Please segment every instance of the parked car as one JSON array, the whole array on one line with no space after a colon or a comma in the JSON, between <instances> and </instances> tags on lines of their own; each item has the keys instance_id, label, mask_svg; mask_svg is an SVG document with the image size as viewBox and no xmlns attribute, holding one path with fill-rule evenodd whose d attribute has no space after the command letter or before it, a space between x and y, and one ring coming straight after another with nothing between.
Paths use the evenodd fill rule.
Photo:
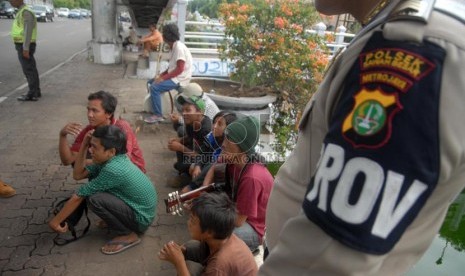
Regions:
<instances>
[{"instance_id":1,"label":"parked car","mask_svg":"<svg viewBox=\"0 0 465 276\"><path fill-rule=\"evenodd\" d=\"M35 14L38 21L49 22L53 22L54 13L52 9L50 7L43 5L33 5L31 9Z\"/></svg>"},{"instance_id":2,"label":"parked car","mask_svg":"<svg viewBox=\"0 0 465 276\"><path fill-rule=\"evenodd\" d=\"M69 9L67 8L58 8L57 11L57 15L60 17L68 17L69 15Z\"/></svg>"},{"instance_id":3,"label":"parked car","mask_svg":"<svg viewBox=\"0 0 465 276\"><path fill-rule=\"evenodd\" d=\"M9 18L15 18L16 13L17 9L16 9L11 5L9 1L1 1L0 4L0 16L5 16Z\"/></svg>"},{"instance_id":4,"label":"parked car","mask_svg":"<svg viewBox=\"0 0 465 276\"><path fill-rule=\"evenodd\" d=\"M83 18L89 18L90 16L90 14L88 10L84 9L80 9L81 14Z\"/></svg>"},{"instance_id":5,"label":"parked car","mask_svg":"<svg viewBox=\"0 0 465 276\"><path fill-rule=\"evenodd\" d=\"M81 11L78 9L73 9L69 11L68 18L77 19L82 19Z\"/></svg>"}]
</instances>

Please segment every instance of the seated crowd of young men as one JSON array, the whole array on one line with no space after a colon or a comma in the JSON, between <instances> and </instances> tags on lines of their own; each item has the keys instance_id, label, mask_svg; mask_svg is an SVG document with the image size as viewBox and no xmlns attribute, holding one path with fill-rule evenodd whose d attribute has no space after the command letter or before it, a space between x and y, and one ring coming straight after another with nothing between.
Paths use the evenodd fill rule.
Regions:
<instances>
[{"instance_id":1,"label":"seated crowd of young men","mask_svg":"<svg viewBox=\"0 0 465 276\"><path fill-rule=\"evenodd\" d=\"M254 117L240 116L232 112L222 111L208 117L204 97L191 91L202 89L196 84L191 84L175 99L181 108L181 115L172 123L182 136L169 139L168 149L176 153L177 160L173 168L188 181L177 183L184 193L212 183L219 180L224 182L224 192L218 195L204 195L192 202L188 229L193 239L201 242L190 242L181 247L172 242L166 244L158 256L175 264L179 273L185 267L179 259L179 251L186 260L196 261L200 266L188 265L190 273L222 270L243 275L254 275L258 271L251 252L256 252L264 237L266 207L274 179L254 152L259 138L259 123ZM84 129L80 123L70 122L61 129L59 137L59 152L62 163L73 166L73 176L76 180L88 178L89 182L78 189L70 198L61 211L50 220L49 226L58 233L67 232L66 218L84 201L101 219L97 226L108 228L115 236L100 249L103 254L116 254L140 243L139 235L143 234L153 221L158 200L155 186L145 174L145 162L136 138L128 122L114 117L117 99L108 92L99 91L89 95L87 109L88 124ZM229 257L240 251L241 260ZM69 144L68 136L75 136L75 141ZM192 254L197 257L191 259Z\"/></svg>"}]
</instances>

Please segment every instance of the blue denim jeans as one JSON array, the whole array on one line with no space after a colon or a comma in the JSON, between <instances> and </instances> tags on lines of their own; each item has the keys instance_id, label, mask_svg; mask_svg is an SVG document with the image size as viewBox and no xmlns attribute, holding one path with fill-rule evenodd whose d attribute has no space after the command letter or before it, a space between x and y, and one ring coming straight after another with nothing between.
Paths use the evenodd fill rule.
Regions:
<instances>
[{"instance_id":1,"label":"blue denim jeans","mask_svg":"<svg viewBox=\"0 0 465 276\"><path fill-rule=\"evenodd\" d=\"M170 91L170 90L179 88L179 84L174 83L171 79L166 80L159 83L154 83L154 79L150 79L147 83L150 84L150 90L152 105L153 110L155 115L160 116L162 116L162 114L161 93Z\"/></svg>"},{"instance_id":2,"label":"blue denim jeans","mask_svg":"<svg viewBox=\"0 0 465 276\"><path fill-rule=\"evenodd\" d=\"M246 222L245 221L241 227L236 227L233 232L234 234L244 241L251 251L255 250L257 247L261 245L260 238L257 232Z\"/></svg>"}]
</instances>

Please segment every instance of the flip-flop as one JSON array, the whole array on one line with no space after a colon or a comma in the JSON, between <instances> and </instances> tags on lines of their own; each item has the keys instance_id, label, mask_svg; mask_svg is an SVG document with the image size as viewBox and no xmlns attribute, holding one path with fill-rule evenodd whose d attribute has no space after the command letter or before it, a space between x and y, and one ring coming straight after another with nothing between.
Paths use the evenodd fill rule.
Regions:
<instances>
[{"instance_id":1,"label":"flip-flop","mask_svg":"<svg viewBox=\"0 0 465 276\"><path fill-rule=\"evenodd\" d=\"M115 251L105 251L104 247L101 248L101 251L103 254L110 255L116 254L124 251L139 244L141 241L141 239L139 238L133 242L119 241L113 241L113 240L106 243L106 245L121 245L122 247Z\"/></svg>"}]
</instances>

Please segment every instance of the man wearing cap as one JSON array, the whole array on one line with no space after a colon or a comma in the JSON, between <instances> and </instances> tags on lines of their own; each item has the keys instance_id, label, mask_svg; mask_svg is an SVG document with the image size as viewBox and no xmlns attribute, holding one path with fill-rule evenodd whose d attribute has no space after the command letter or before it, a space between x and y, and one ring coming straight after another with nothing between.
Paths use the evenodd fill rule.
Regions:
<instances>
[{"instance_id":1,"label":"man wearing cap","mask_svg":"<svg viewBox=\"0 0 465 276\"><path fill-rule=\"evenodd\" d=\"M189 176L191 166L199 165L202 167L213 160L212 155L214 151L207 137L211 130L212 123L210 118L204 115L205 109L205 103L202 98L195 96L188 97L181 95L177 98L178 104L182 105L182 113L185 126L185 134L183 137L173 138L169 140L168 147L171 151L175 151L177 156L177 162L173 165L181 177ZM177 181L170 181L169 185L177 188L188 182L182 184L181 179L177 179Z\"/></svg>"},{"instance_id":2,"label":"man wearing cap","mask_svg":"<svg viewBox=\"0 0 465 276\"><path fill-rule=\"evenodd\" d=\"M11 0L12 7L19 8L11 30L11 36L13 40L23 72L28 82L28 93L17 98L20 101L37 101L41 96L39 77L34 56L36 48L37 30L37 21L34 12L30 10L28 6L24 4L24 0Z\"/></svg>"},{"instance_id":3,"label":"man wearing cap","mask_svg":"<svg viewBox=\"0 0 465 276\"><path fill-rule=\"evenodd\" d=\"M194 96L201 97L205 104L205 108L204 115L208 117L212 120L216 114L220 111L218 107L213 100L204 93L202 88L199 84L195 83L189 83L187 86L181 87L179 89L180 94L188 98ZM184 136L184 123L182 118L178 113L174 113L170 115L173 125L174 129L178 132L178 136L180 137ZM176 102L176 106L179 112L182 113L182 106Z\"/></svg>"},{"instance_id":4,"label":"man wearing cap","mask_svg":"<svg viewBox=\"0 0 465 276\"><path fill-rule=\"evenodd\" d=\"M222 152L220 156L220 162L226 163L225 176L226 187L225 190L236 204L237 209L236 226L234 233L239 237L247 244L251 251L255 251L262 242L265 231L265 217L268 200L273 184L273 177L267 169L260 161L255 151L255 147L258 143L260 126L259 123L255 117L248 116L239 119L229 124L225 130L225 139L222 145ZM207 185L213 182L215 170L213 165L206 177L203 185Z\"/></svg>"}]
</instances>

